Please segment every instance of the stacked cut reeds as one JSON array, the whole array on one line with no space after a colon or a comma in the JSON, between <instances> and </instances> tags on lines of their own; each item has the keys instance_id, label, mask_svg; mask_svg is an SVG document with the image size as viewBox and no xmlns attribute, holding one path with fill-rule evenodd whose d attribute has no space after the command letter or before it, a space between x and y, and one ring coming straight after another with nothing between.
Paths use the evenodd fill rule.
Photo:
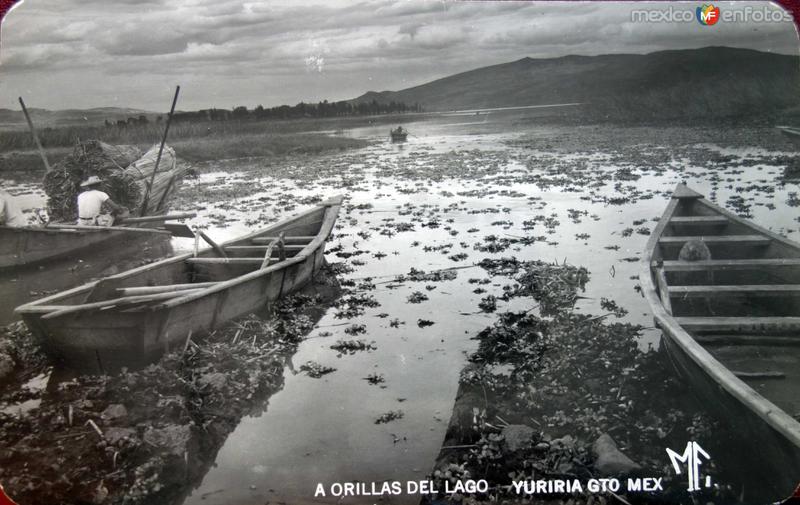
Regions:
<instances>
[{"instance_id":1,"label":"stacked cut reeds","mask_svg":"<svg viewBox=\"0 0 800 505\"><path fill-rule=\"evenodd\" d=\"M154 179L153 172L157 161L159 146L155 144L150 150L124 170L123 177L136 182L140 189L137 199L133 205L127 205L130 209L132 215L149 215L165 213L168 209L168 201L178 188L186 169L177 166L177 159L174 151L171 147L165 146ZM152 186L148 192L147 188L152 179Z\"/></svg>"},{"instance_id":2,"label":"stacked cut reeds","mask_svg":"<svg viewBox=\"0 0 800 505\"><path fill-rule=\"evenodd\" d=\"M77 197L81 190L81 182L94 175L103 181L99 189L107 193L113 201L129 209L132 216L166 213L169 198L176 191L185 170L177 168L177 160L173 149L165 146L151 190L147 191L155 166L158 150L158 145L143 154L136 146L112 145L95 140L78 143L70 155L57 164L45 175L43 186L48 198L48 210L51 221L74 222L77 218ZM142 204L147 194L147 205Z\"/></svg>"}]
</instances>

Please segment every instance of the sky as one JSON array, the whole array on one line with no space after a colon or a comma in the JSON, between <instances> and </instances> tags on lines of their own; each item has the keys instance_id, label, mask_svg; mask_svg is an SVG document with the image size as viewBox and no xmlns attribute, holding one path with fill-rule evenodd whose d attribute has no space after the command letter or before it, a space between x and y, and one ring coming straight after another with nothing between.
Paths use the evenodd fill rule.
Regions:
<instances>
[{"instance_id":1,"label":"sky","mask_svg":"<svg viewBox=\"0 0 800 505\"><path fill-rule=\"evenodd\" d=\"M22 95L29 107L56 109L107 107L128 107L153 111L168 111L175 85L181 84L180 110L264 106L350 99L369 91L399 90L475 68L517 60L524 57L545 58L576 54L638 53L718 45L798 55L798 36L790 17L777 6L764 2L716 2L723 16L738 12L739 19L723 18L712 26L704 26L693 18L681 22L677 14L693 13L702 2L617 3L418 0L295 0L291 1L191 0L25 0L9 13L0 26L0 108L20 109L15 98ZM636 19L631 10L648 11L653 23Z\"/></svg>"}]
</instances>

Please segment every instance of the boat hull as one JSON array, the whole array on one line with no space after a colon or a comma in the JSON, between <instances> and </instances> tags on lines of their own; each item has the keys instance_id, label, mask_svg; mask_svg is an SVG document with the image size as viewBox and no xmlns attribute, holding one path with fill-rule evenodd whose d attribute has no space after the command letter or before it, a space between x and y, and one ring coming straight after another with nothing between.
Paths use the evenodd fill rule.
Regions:
<instances>
[{"instance_id":1,"label":"boat hull","mask_svg":"<svg viewBox=\"0 0 800 505\"><path fill-rule=\"evenodd\" d=\"M54 260L65 259L103 245L114 243L114 250L123 250L128 246L143 241L159 238L169 239L169 233L159 230L142 228L102 227L92 230L77 228L71 229L43 227L39 228L29 227L0 227L0 269L26 266Z\"/></svg>"},{"instance_id":2,"label":"boat hull","mask_svg":"<svg viewBox=\"0 0 800 505\"><path fill-rule=\"evenodd\" d=\"M732 454L744 451L751 457L741 459L741 479L748 481L743 488L749 499L767 502L786 498L800 482L800 423L797 419L800 384L796 363L800 360L800 334L798 328L800 281L800 245L745 220L718 206L681 184L677 188L651 236L642 258L640 280L642 291L652 309L656 326L663 331L662 345L678 373L701 403L702 408L720 421L735 438L726 442ZM702 241L709 257L693 257L681 247L691 242Z\"/></svg>"},{"instance_id":3,"label":"boat hull","mask_svg":"<svg viewBox=\"0 0 800 505\"><path fill-rule=\"evenodd\" d=\"M774 429L711 376L703 365L698 363L694 358L680 343L680 336L662 327L663 335L662 345L679 377L690 387L692 393L708 413L726 427L735 429L738 437L725 442L731 447L746 448L749 455L748 459L757 463L748 467L741 478L746 478L745 493L750 492L748 484L758 487L758 495L751 498L764 498L764 503L785 498L798 484L799 475L787 470L800 469L800 448L784 435ZM711 453L712 459L721 457Z\"/></svg>"}]
</instances>

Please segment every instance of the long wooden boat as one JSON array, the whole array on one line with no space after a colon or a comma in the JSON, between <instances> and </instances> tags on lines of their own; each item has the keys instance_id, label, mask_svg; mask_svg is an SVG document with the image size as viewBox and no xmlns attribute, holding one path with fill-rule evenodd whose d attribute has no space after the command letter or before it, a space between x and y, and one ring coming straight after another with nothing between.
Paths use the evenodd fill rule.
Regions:
<instances>
[{"instance_id":1,"label":"long wooden boat","mask_svg":"<svg viewBox=\"0 0 800 505\"><path fill-rule=\"evenodd\" d=\"M323 266L325 244L334 226L343 199L340 195L287 220L221 245L212 242L211 248L162 260L20 306L16 310L47 351L71 367L82 371L101 372L147 363L169 350L185 344L190 336L213 330L228 320L257 310L308 283Z\"/></svg>"},{"instance_id":2,"label":"long wooden boat","mask_svg":"<svg viewBox=\"0 0 800 505\"><path fill-rule=\"evenodd\" d=\"M60 225L59 226L29 227L16 227L0 226L0 268L20 267L66 257L95 248L102 244L138 241L170 236L170 231L148 228L115 226L107 227Z\"/></svg>"},{"instance_id":3,"label":"long wooden boat","mask_svg":"<svg viewBox=\"0 0 800 505\"><path fill-rule=\"evenodd\" d=\"M800 482L800 323L800 245L743 219L712 203L683 184L679 184L649 241L642 262L641 285L664 337L662 343L677 371L711 412L741 435L732 444L749 454L755 465L747 471L771 494L758 502L787 497ZM680 250L689 240L701 240L709 249L711 258L689 261L680 258Z\"/></svg>"}]
</instances>

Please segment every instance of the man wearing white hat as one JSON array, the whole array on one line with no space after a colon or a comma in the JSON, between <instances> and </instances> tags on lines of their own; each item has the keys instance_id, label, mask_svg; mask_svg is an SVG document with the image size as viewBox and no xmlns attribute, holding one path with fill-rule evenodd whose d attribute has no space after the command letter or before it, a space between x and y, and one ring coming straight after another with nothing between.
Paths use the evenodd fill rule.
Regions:
<instances>
[{"instance_id":1,"label":"man wearing white hat","mask_svg":"<svg viewBox=\"0 0 800 505\"><path fill-rule=\"evenodd\" d=\"M92 226L111 226L114 221L114 216L102 213L104 204L111 209L113 214L118 214L123 213L124 209L111 200L108 194L98 189L98 187L102 182L99 177L93 175L81 183L81 187L86 189L77 196L78 216L78 224Z\"/></svg>"}]
</instances>

